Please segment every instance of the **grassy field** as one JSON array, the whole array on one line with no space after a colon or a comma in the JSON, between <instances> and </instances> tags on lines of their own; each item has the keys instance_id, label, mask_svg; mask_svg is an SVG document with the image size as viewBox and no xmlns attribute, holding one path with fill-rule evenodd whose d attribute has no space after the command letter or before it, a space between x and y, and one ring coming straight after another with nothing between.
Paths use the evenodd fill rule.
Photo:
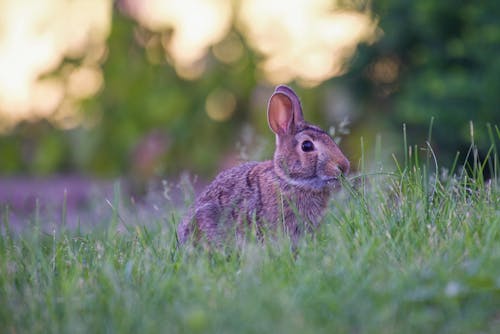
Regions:
<instances>
[{"instance_id":1,"label":"grassy field","mask_svg":"<svg viewBox=\"0 0 500 334\"><path fill-rule=\"evenodd\" d=\"M431 151L428 160L421 164L409 153L400 166L396 163L391 172L364 173L354 179L333 199L321 230L313 237L305 238L294 253L286 237L262 244L251 240L242 248L208 251L192 247L177 248L174 230L181 213L174 211L166 215L172 218L131 224L124 230L117 229L121 225L119 207L111 219L99 223L103 227L87 232L56 226L52 232L42 232L40 219L35 216L30 230L17 234L9 232L9 220L4 217L0 243L0 333L195 333L199 332L286 333L500 333L500 190L496 166L489 164L496 179L485 181L479 176L482 166L474 165L464 171L454 170L436 176Z\"/></svg>"}]
</instances>

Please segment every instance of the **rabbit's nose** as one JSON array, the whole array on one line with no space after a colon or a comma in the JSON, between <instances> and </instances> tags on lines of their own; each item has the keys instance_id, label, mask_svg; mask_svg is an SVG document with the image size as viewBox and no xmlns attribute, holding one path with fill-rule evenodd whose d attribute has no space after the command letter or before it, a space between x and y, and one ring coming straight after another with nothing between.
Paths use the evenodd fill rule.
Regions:
<instances>
[{"instance_id":1,"label":"rabbit's nose","mask_svg":"<svg viewBox=\"0 0 500 334\"><path fill-rule=\"evenodd\" d=\"M350 168L350 162L345 158L338 163L338 167L343 175L345 176L348 175Z\"/></svg>"}]
</instances>

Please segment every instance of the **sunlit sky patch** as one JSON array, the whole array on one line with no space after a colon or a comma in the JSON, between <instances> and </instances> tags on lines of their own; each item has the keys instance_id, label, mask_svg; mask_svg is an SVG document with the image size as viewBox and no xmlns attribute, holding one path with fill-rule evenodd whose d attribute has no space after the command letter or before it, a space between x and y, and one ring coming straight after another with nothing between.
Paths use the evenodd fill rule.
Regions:
<instances>
[{"instance_id":1,"label":"sunlit sky patch","mask_svg":"<svg viewBox=\"0 0 500 334\"><path fill-rule=\"evenodd\" d=\"M263 54L264 59L260 66L269 80L273 83L286 82L297 79L306 84L318 84L327 79L342 74L345 70L345 62L353 53L358 43L362 41L371 42L377 37L376 23L368 13L341 10L335 7L335 2L328 0L243 0L239 15L241 24L251 45Z\"/></svg>"},{"instance_id":2,"label":"sunlit sky patch","mask_svg":"<svg viewBox=\"0 0 500 334\"><path fill-rule=\"evenodd\" d=\"M66 115L57 115L62 127L65 120L73 117L74 110L60 108L63 104L68 89L74 95L76 86L83 87L76 95L88 97L96 93L102 84L99 67L99 58L105 48L105 40L109 33L111 20L111 1L97 0L46 0L42 1L20 0L3 0L0 4L0 131L5 130L22 120L49 118L57 110L70 113ZM84 58L83 67L69 67L58 76L43 78L59 67L64 57Z\"/></svg>"}]
</instances>

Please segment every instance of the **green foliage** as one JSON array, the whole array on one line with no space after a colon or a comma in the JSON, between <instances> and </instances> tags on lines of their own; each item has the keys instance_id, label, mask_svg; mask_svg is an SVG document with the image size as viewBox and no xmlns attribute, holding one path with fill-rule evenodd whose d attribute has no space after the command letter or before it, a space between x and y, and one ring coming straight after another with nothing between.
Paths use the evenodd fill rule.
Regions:
<instances>
[{"instance_id":1,"label":"green foliage","mask_svg":"<svg viewBox=\"0 0 500 334\"><path fill-rule=\"evenodd\" d=\"M170 65L159 57L158 63L152 64L147 59L153 54L163 52L159 43L146 50L135 41L134 36L142 33L146 39L156 40L154 35L142 30L133 22L117 14L113 22L113 29L109 42L109 56L104 66L105 90L94 103L103 115L101 125L91 131L101 140L96 141L95 156L92 160L92 169L99 170L107 169L108 172L125 169L127 154L145 134L153 130L158 130L165 134L169 148L164 157L167 172L178 172L183 167L192 165L201 166L201 171L212 170L223 152L232 147L226 138L237 138L238 124L246 119L248 111L248 98L255 83L252 72L253 66L236 71L229 71L221 64L209 59L208 69L199 80L190 82L180 79ZM218 123L210 120L205 112L205 102L207 95L218 88L226 88L239 97L237 117L228 123ZM250 65L252 61L248 51L241 61Z\"/></svg>"},{"instance_id":2,"label":"green foliage","mask_svg":"<svg viewBox=\"0 0 500 334\"><path fill-rule=\"evenodd\" d=\"M409 155L391 172L363 173L344 186L346 190L336 196L321 228L314 237L305 238L294 253L285 237L260 243L252 239L242 247L210 250L189 246L178 248L175 236L178 211L167 212L171 219L148 222L128 222L124 230L117 229L119 211L115 213L109 224L85 233L57 227L49 233L41 232L44 222L35 217L29 232L16 235L9 231L9 221L4 218L4 229L0 237L0 327L7 333L69 332L73 333L106 332L134 333L195 332L380 333L468 333L472 332L497 333L500 307L500 185L496 179L486 183L479 177L436 175L429 172L432 164L422 166L415 155ZM480 166L471 171L481 176Z\"/></svg>"},{"instance_id":3,"label":"green foliage","mask_svg":"<svg viewBox=\"0 0 500 334\"><path fill-rule=\"evenodd\" d=\"M426 130L432 118L436 120L433 138L441 157L451 162L457 149L465 150L470 140L469 120L473 122L482 134L486 134L486 124L500 124L500 113L498 109L500 102L500 80L500 66L494 61L500 53L500 25L496 19L500 14L500 3L496 1L485 1L480 4L472 2L438 1L425 0L421 1L382 0L373 2L373 10L379 18L379 25L384 35L373 45L363 47L354 61L352 70L348 75L353 87L362 87L357 91L366 112L377 110L382 117L389 117L397 127L407 122L409 133L415 143L423 143L426 137ZM489 149L487 136L476 135L476 139L484 153Z\"/></svg>"},{"instance_id":4,"label":"green foliage","mask_svg":"<svg viewBox=\"0 0 500 334\"><path fill-rule=\"evenodd\" d=\"M42 174L58 171L89 171L97 175L112 176L125 173L135 173L133 151L150 133L161 133L165 148L159 158L164 163L158 163L154 172L160 174L179 172L189 166L198 166L197 172L204 173L210 172L219 167L224 154L236 148L235 142L240 139L243 124L254 121L251 111L258 108L260 125L264 125L265 105L252 106L250 99L256 84L254 54L246 47L240 59L230 65L223 64L210 54L202 61L206 63L206 70L199 79L192 81L181 79L168 61L164 59L160 38L165 38L169 33L153 34L143 29L136 23L117 12L113 20L112 31L109 38L107 58L103 66L105 86L98 97L85 101L82 107L83 115L92 126L66 131L60 131L43 122L24 123L19 125L12 134L0 138L0 155L10 157L9 163L0 165L0 171ZM205 102L208 95L218 89L225 89L236 96L236 113L229 121L219 122L210 119L205 111ZM139 43L140 39L149 41L147 49ZM242 40L234 31L230 37ZM23 154L26 149L31 151Z\"/></svg>"}]
</instances>

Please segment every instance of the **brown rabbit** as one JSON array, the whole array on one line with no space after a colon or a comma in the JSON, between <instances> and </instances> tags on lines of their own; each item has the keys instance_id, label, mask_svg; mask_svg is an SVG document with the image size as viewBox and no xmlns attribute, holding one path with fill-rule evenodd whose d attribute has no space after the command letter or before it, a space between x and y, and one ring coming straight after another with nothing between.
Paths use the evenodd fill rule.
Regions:
<instances>
[{"instance_id":1,"label":"brown rabbit","mask_svg":"<svg viewBox=\"0 0 500 334\"><path fill-rule=\"evenodd\" d=\"M340 187L340 176L348 174L350 163L328 134L319 128L304 121L300 100L293 90L286 86L281 85L276 88L268 103L268 124L276 136L276 148L273 160L261 162L249 162L222 172L215 179L200 196L179 225L177 234L180 244L185 243L192 234L197 241L204 238L210 242L220 245L229 238L241 238L248 227L254 224L256 233L261 238L263 231L275 231L282 227L295 243L304 231L312 231L318 226L333 190Z\"/></svg>"}]
</instances>

